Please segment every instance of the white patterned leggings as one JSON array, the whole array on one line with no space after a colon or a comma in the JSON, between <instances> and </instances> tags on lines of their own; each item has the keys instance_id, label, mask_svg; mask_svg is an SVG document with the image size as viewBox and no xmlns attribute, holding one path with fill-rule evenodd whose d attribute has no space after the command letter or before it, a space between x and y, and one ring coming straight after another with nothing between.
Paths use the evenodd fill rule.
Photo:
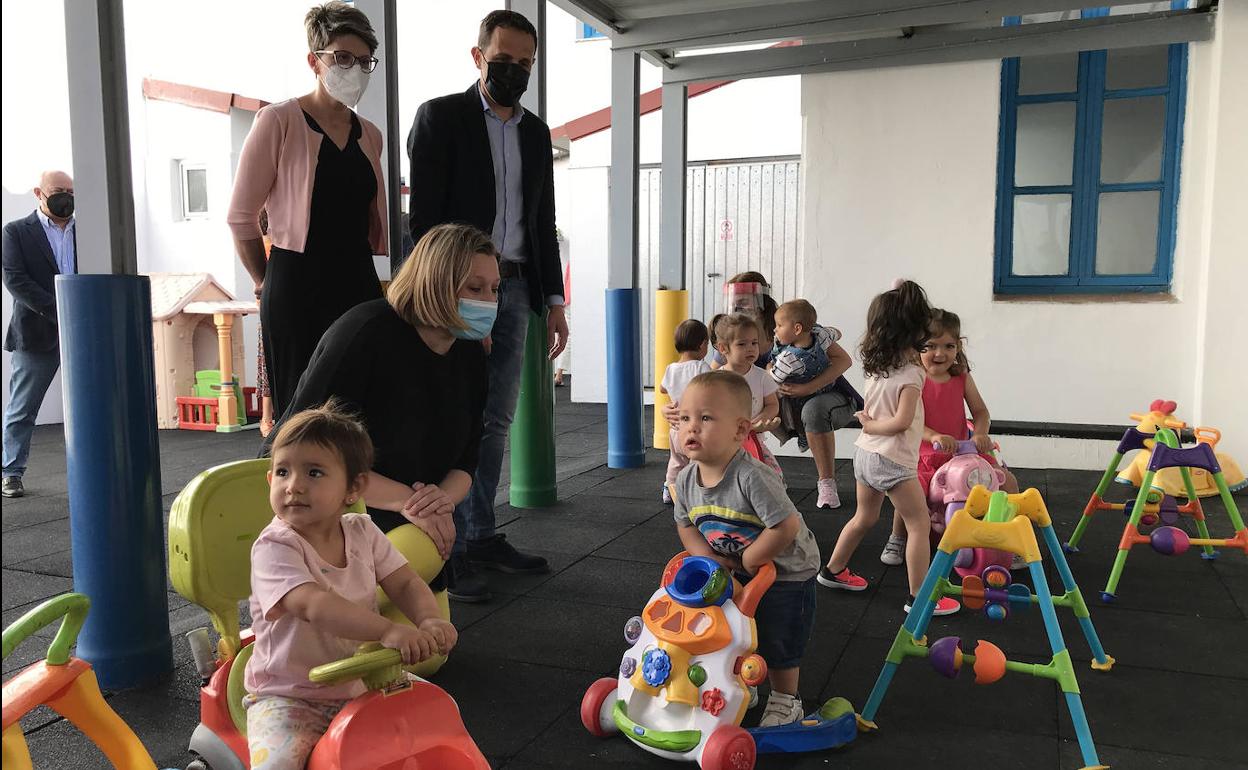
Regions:
<instances>
[{"instance_id":1,"label":"white patterned leggings","mask_svg":"<svg viewBox=\"0 0 1248 770\"><path fill-rule=\"evenodd\" d=\"M333 719L348 701L344 700L315 701L274 695L258 696L249 694L242 700L247 713L247 731L251 770L303 770L309 756Z\"/></svg>"}]
</instances>

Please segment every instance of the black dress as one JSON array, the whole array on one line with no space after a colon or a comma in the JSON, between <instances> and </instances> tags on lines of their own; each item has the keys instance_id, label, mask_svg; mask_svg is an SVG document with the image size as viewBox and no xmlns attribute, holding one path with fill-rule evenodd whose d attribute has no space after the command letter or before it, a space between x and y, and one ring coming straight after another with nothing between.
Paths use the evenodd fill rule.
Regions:
<instances>
[{"instance_id":1,"label":"black dress","mask_svg":"<svg viewBox=\"0 0 1248 770\"><path fill-rule=\"evenodd\" d=\"M284 418L335 397L365 425L376 451L372 470L406 485L440 483L452 469L474 474L481 437L487 386L486 361L481 343L457 339L444 355L433 352L416 329L397 315L385 299L378 299L351 308L328 329L313 355ZM399 513L370 508L369 513L384 532L408 522Z\"/></svg>"},{"instance_id":2,"label":"black dress","mask_svg":"<svg viewBox=\"0 0 1248 770\"><path fill-rule=\"evenodd\" d=\"M267 371L275 415L284 414L313 352L325 331L346 311L359 304L382 296L372 257L372 248L369 241L369 219L373 201L381 189L371 164L359 144L362 127L354 113L347 142L341 151L309 114L303 113L309 127L322 135L310 205L309 227L303 253L272 247L261 299L261 322Z\"/></svg>"}]
</instances>

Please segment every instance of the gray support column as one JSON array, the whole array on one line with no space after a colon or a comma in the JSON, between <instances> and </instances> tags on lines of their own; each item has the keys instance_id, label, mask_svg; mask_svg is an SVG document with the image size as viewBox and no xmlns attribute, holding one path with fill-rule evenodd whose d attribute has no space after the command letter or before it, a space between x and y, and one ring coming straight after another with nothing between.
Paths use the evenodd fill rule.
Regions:
<instances>
[{"instance_id":1,"label":"gray support column","mask_svg":"<svg viewBox=\"0 0 1248 770\"><path fill-rule=\"evenodd\" d=\"M135 275L137 270L122 3L108 0L78 1L66 0L66 34L71 136L76 205L77 256L79 273Z\"/></svg>"},{"instance_id":2,"label":"gray support column","mask_svg":"<svg viewBox=\"0 0 1248 770\"><path fill-rule=\"evenodd\" d=\"M611 164L609 180L609 211L608 288L636 288L638 279L638 220L639 108L639 57L631 51L613 51L611 74Z\"/></svg>"},{"instance_id":3,"label":"gray support column","mask_svg":"<svg viewBox=\"0 0 1248 770\"><path fill-rule=\"evenodd\" d=\"M681 290L686 288L685 230L686 222L687 104L687 86L682 84L662 86L662 149L661 153L662 173L660 232L659 286L664 289Z\"/></svg>"},{"instance_id":4,"label":"gray support column","mask_svg":"<svg viewBox=\"0 0 1248 770\"><path fill-rule=\"evenodd\" d=\"M612 121L606 305L606 329L608 400L608 466L614 468L640 467L645 461L643 441L643 400L641 383L640 300L638 285L638 197L639 59L636 53L629 51L612 51Z\"/></svg>"},{"instance_id":5,"label":"gray support column","mask_svg":"<svg viewBox=\"0 0 1248 770\"><path fill-rule=\"evenodd\" d=\"M407 256L402 253L401 186L405 156L405 135L399 125L397 20L396 0L357 0L356 7L367 15L381 44L375 54L380 60L370 79L370 85L358 105L358 112L380 128L386 153L382 161L388 216L388 250L392 268Z\"/></svg>"},{"instance_id":6,"label":"gray support column","mask_svg":"<svg viewBox=\"0 0 1248 770\"><path fill-rule=\"evenodd\" d=\"M528 88L521 99L521 104L525 110L535 113L545 121L547 113L545 59L547 49L546 44L546 0L507 0L505 7L509 10L515 11L525 16L538 31L538 42L534 66L531 72Z\"/></svg>"}]
</instances>

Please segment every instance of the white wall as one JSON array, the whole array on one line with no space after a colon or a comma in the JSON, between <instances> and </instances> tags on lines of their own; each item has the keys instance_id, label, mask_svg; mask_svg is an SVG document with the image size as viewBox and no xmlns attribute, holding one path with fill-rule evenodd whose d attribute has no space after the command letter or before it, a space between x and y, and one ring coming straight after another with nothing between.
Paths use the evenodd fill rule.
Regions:
<instances>
[{"instance_id":1,"label":"white wall","mask_svg":"<svg viewBox=\"0 0 1248 770\"><path fill-rule=\"evenodd\" d=\"M808 76L803 79L805 294L827 320L840 326L852 344L861 337L869 299L901 275L923 283L934 303L960 313L977 381L996 419L1118 424L1159 396L1179 401L1179 416L1195 422L1221 413L1229 450L1248 456L1248 419L1229 391L1237 389L1242 403L1243 358L1228 353L1236 344L1242 352L1246 335L1201 338L1201 317L1209 311L1208 331L1243 321L1231 308L1244 297L1244 252L1234 212L1248 210L1243 168L1245 119L1242 78L1228 78L1230 50L1248 45L1248 30L1238 15L1222 15L1216 43L1191 45L1173 297L1160 299L995 300L992 279L1000 63L991 61ZM1054 467L1072 467L1059 445L1046 460ZM1203 287L1221 273L1219 304ZM1215 190L1210 184L1214 168L1237 159L1240 168L1218 170ZM860 385L862 369L855 367L848 376ZM1221 69L1223 94L1213 91ZM1199 355L1212 344L1215 355Z\"/></svg>"}]
</instances>

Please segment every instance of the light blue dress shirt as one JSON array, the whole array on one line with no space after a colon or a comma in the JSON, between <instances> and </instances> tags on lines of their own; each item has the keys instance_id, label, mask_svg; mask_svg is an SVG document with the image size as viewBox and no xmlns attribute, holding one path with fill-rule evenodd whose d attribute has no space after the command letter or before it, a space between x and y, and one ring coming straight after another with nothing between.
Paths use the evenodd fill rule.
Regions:
<instances>
[{"instance_id":1,"label":"light blue dress shirt","mask_svg":"<svg viewBox=\"0 0 1248 770\"><path fill-rule=\"evenodd\" d=\"M74 238L75 228L75 219L71 217L69 221L63 229L54 224L41 209L35 209L50 245L59 272L64 275L72 275L76 272L75 268L76 258Z\"/></svg>"},{"instance_id":2,"label":"light blue dress shirt","mask_svg":"<svg viewBox=\"0 0 1248 770\"><path fill-rule=\"evenodd\" d=\"M519 263L526 262L527 250L523 217L523 195L521 154L518 125L526 113L518 103L515 107L512 117L505 121L496 114L478 88L484 113L494 171L496 212L491 237L504 260Z\"/></svg>"}]
</instances>

